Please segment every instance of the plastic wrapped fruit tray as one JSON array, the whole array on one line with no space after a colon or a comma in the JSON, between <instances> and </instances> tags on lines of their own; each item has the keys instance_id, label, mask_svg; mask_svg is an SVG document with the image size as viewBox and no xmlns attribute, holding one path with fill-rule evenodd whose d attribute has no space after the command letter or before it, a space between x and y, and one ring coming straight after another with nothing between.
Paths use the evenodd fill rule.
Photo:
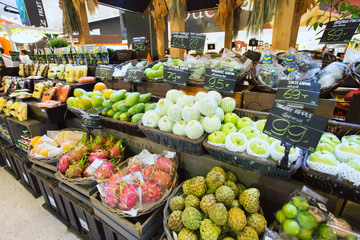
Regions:
<instances>
[{"instance_id":1,"label":"plastic wrapped fruit tray","mask_svg":"<svg viewBox=\"0 0 360 240\"><path fill-rule=\"evenodd\" d=\"M203 145L203 141L208 138L206 133L198 139L194 140L188 138L184 136L180 136L175 134L162 131L158 129L147 127L144 126L141 121L138 124L140 129L148 139L152 141L176 150L186 153L200 156L205 153L205 149Z\"/></svg>"},{"instance_id":2,"label":"plastic wrapped fruit tray","mask_svg":"<svg viewBox=\"0 0 360 240\"><path fill-rule=\"evenodd\" d=\"M323 191L334 194L334 195L360 203L360 187L356 187L355 185L348 181L339 177L317 171L308 167L307 162L310 155L311 154L307 153L304 158L301 169L304 179L305 184ZM360 135L360 125L353 124L334 121L329 121L327 127L326 132L330 132L336 135L340 139L346 135Z\"/></svg>"}]
</instances>

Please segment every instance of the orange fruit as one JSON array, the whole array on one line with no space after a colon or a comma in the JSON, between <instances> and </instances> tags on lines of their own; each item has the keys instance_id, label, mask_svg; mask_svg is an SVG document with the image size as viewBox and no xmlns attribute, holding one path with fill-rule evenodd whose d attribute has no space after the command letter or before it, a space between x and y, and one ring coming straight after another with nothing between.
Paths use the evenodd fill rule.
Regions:
<instances>
[{"instance_id":1,"label":"orange fruit","mask_svg":"<svg viewBox=\"0 0 360 240\"><path fill-rule=\"evenodd\" d=\"M98 83L96 83L94 87L94 91L102 91L107 89L106 85L104 83L100 82Z\"/></svg>"},{"instance_id":2,"label":"orange fruit","mask_svg":"<svg viewBox=\"0 0 360 240\"><path fill-rule=\"evenodd\" d=\"M31 146L33 146L34 147L41 137L42 136L35 136L37 137L33 137L31 140Z\"/></svg>"}]
</instances>

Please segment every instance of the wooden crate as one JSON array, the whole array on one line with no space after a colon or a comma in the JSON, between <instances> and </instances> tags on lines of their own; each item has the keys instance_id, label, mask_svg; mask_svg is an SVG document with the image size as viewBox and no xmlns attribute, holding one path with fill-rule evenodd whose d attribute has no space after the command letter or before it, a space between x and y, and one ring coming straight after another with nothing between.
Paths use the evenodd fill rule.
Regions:
<instances>
[{"instance_id":1,"label":"wooden crate","mask_svg":"<svg viewBox=\"0 0 360 240\"><path fill-rule=\"evenodd\" d=\"M344 208L340 215L340 216L346 220L351 224L354 229L360 229L360 218L359 214L360 210L360 205L359 203L355 203L351 201L347 201L344 205Z\"/></svg>"}]
</instances>

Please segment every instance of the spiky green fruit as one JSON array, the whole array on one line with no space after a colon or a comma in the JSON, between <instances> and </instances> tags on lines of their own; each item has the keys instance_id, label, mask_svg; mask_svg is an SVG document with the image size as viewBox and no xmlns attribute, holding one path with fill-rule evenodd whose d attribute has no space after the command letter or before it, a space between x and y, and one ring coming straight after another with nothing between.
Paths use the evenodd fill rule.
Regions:
<instances>
[{"instance_id":1,"label":"spiky green fruit","mask_svg":"<svg viewBox=\"0 0 360 240\"><path fill-rule=\"evenodd\" d=\"M237 240L259 240L259 238L256 232L253 228L249 227L245 227L241 233L237 235Z\"/></svg>"},{"instance_id":2,"label":"spiky green fruit","mask_svg":"<svg viewBox=\"0 0 360 240\"><path fill-rule=\"evenodd\" d=\"M231 181L235 183L237 182L237 176L232 172L226 172L226 177L227 175L226 180L227 180Z\"/></svg>"},{"instance_id":3,"label":"spiky green fruit","mask_svg":"<svg viewBox=\"0 0 360 240\"><path fill-rule=\"evenodd\" d=\"M182 110L182 119L186 122L190 122L192 120L199 120L201 115L200 116L200 111L193 105L186 105Z\"/></svg>"},{"instance_id":4,"label":"spiky green fruit","mask_svg":"<svg viewBox=\"0 0 360 240\"><path fill-rule=\"evenodd\" d=\"M198 176L191 179L185 181L183 185L183 190L186 195L195 195L196 197L200 198L204 196L207 190L206 182L204 177L200 176Z\"/></svg>"},{"instance_id":5,"label":"spiky green fruit","mask_svg":"<svg viewBox=\"0 0 360 240\"><path fill-rule=\"evenodd\" d=\"M154 110L150 110L146 112L145 112L142 118L142 122L144 126L148 127L155 128L158 126L158 122L161 116Z\"/></svg>"},{"instance_id":6,"label":"spiky green fruit","mask_svg":"<svg viewBox=\"0 0 360 240\"><path fill-rule=\"evenodd\" d=\"M234 110L236 106L236 102L233 98L229 97L225 97L225 98L221 100L221 104L220 105L221 109L223 109L224 113L229 113L234 111L232 110Z\"/></svg>"},{"instance_id":7,"label":"spiky green fruit","mask_svg":"<svg viewBox=\"0 0 360 240\"><path fill-rule=\"evenodd\" d=\"M205 117L202 122L203 127L205 131L205 132L210 133L214 133L212 132L218 131L220 130L222 125L221 126L221 121L216 115L212 115L208 117Z\"/></svg>"},{"instance_id":8,"label":"spiky green fruit","mask_svg":"<svg viewBox=\"0 0 360 240\"><path fill-rule=\"evenodd\" d=\"M226 182L225 180L224 186L230 187L233 191L236 199L239 195L239 190L237 186L233 181L227 180Z\"/></svg>"},{"instance_id":9,"label":"spiky green fruit","mask_svg":"<svg viewBox=\"0 0 360 240\"><path fill-rule=\"evenodd\" d=\"M183 136L187 135L185 133L185 129L186 125L184 121L180 121L176 123L175 123L172 129L172 132L177 135Z\"/></svg>"},{"instance_id":10,"label":"spiky green fruit","mask_svg":"<svg viewBox=\"0 0 360 240\"><path fill-rule=\"evenodd\" d=\"M224 225L227 221L228 217L228 213L226 208L224 204L220 203L217 203L213 205L208 209L209 218L216 224L220 226Z\"/></svg>"},{"instance_id":11,"label":"spiky green fruit","mask_svg":"<svg viewBox=\"0 0 360 240\"><path fill-rule=\"evenodd\" d=\"M170 106L167 111L167 115L171 121L176 122L181 121L182 119L182 112L183 110L181 106L179 105L174 104Z\"/></svg>"},{"instance_id":12,"label":"spiky green fruit","mask_svg":"<svg viewBox=\"0 0 360 240\"><path fill-rule=\"evenodd\" d=\"M197 120L193 120L189 122L188 122L185 128L185 133L188 138L193 139L197 139L201 137L204 133L204 131L203 127L200 122L197 121Z\"/></svg>"},{"instance_id":13,"label":"spiky green fruit","mask_svg":"<svg viewBox=\"0 0 360 240\"><path fill-rule=\"evenodd\" d=\"M260 203L259 199L260 197L260 193L258 189L254 188L249 188L240 194L239 201L240 205L242 205L247 212L250 213L257 213L260 207Z\"/></svg>"},{"instance_id":14,"label":"spiky green fruit","mask_svg":"<svg viewBox=\"0 0 360 240\"><path fill-rule=\"evenodd\" d=\"M221 228L215 224L209 219L204 219L201 224L200 229L200 231L201 239L212 240L217 240L221 232Z\"/></svg>"},{"instance_id":15,"label":"spiky green fruit","mask_svg":"<svg viewBox=\"0 0 360 240\"><path fill-rule=\"evenodd\" d=\"M212 168L211 172L212 171L215 171L220 172L224 177L225 179L225 181L227 176L225 170L222 168L217 166L217 167Z\"/></svg>"},{"instance_id":16,"label":"spiky green fruit","mask_svg":"<svg viewBox=\"0 0 360 240\"><path fill-rule=\"evenodd\" d=\"M176 196L171 199L169 203L169 208L170 206L171 211L175 211L179 210L180 211L184 210L185 206L184 198L181 196Z\"/></svg>"},{"instance_id":17,"label":"spiky green fruit","mask_svg":"<svg viewBox=\"0 0 360 240\"><path fill-rule=\"evenodd\" d=\"M196 208L192 207L188 207L186 208L185 208L182 214L182 221L185 227L191 230L195 230L199 229L202 219L202 217L200 213Z\"/></svg>"}]
</instances>

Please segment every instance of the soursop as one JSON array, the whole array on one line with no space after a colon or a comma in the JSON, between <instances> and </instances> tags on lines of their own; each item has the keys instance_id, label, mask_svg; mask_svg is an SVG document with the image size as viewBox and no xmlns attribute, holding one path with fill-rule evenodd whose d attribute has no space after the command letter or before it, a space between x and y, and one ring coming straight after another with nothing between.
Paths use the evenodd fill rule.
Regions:
<instances>
[{"instance_id":1,"label":"soursop","mask_svg":"<svg viewBox=\"0 0 360 240\"><path fill-rule=\"evenodd\" d=\"M216 171L212 171L208 173L206 177L206 183L209 189L214 189L214 190L218 188L223 185L225 181L225 177L219 172Z\"/></svg>"},{"instance_id":2,"label":"soursop","mask_svg":"<svg viewBox=\"0 0 360 240\"><path fill-rule=\"evenodd\" d=\"M203 98L207 96L207 93L203 92L198 92L195 96L194 100L196 101L194 102L197 102Z\"/></svg>"},{"instance_id":3,"label":"soursop","mask_svg":"<svg viewBox=\"0 0 360 240\"><path fill-rule=\"evenodd\" d=\"M222 108L218 107L216 110L215 115L222 121L224 121L224 112Z\"/></svg>"},{"instance_id":4,"label":"soursop","mask_svg":"<svg viewBox=\"0 0 360 240\"><path fill-rule=\"evenodd\" d=\"M162 116L166 115L169 107L173 105L173 102L168 99L164 98L162 99L161 99L157 102L155 110L160 116Z\"/></svg>"},{"instance_id":5,"label":"soursop","mask_svg":"<svg viewBox=\"0 0 360 240\"><path fill-rule=\"evenodd\" d=\"M184 227L181 216L182 216L182 212L178 210L172 212L169 217L168 220L168 225L170 229L171 230L177 232L178 232Z\"/></svg>"},{"instance_id":6,"label":"soursop","mask_svg":"<svg viewBox=\"0 0 360 240\"><path fill-rule=\"evenodd\" d=\"M215 114L218 106L214 98L208 96L203 98L199 101L199 107L200 113L204 115L205 116L210 116Z\"/></svg>"},{"instance_id":7,"label":"soursop","mask_svg":"<svg viewBox=\"0 0 360 240\"><path fill-rule=\"evenodd\" d=\"M200 205L200 201L196 196L192 195L188 195L185 199L185 208L189 207L193 207L199 209Z\"/></svg>"},{"instance_id":8,"label":"soursop","mask_svg":"<svg viewBox=\"0 0 360 240\"><path fill-rule=\"evenodd\" d=\"M180 240L198 240L198 238L196 234L192 231L190 229L184 228L179 232L178 237L177 239Z\"/></svg>"},{"instance_id":9,"label":"soursop","mask_svg":"<svg viewBox=\"0 0 360 240\"><path fill-rule=\"evenodd\" d=\"M192 207L186 207L182 214L182 221L185 227L191 230L195 230L199 229L201 222L202 218L201 214L196 208Z\"/></svg>"},{"instance_id":10,"label":"soursop","mask_svg":"<svg viewBox=\"0 0 360 240\"><path fill-rule=\"evenodd\" d=\"M186 135L185 132L186 123L183 121L178 121L180 122L175 123L172 129L172 132L177 135L184 136Z\"/></svg>"},{"instance_id":11,"label":"soursop","mask_svg":"<svg viewBox=\"0 0 360 240\"><path fill-rule=\"evenodd\" d=\"M173 102L174 104L176 103L178 98L181 96L185 95L185 93L181 91L174 89L170 90L166 93L166 98Z\"/></svg>"},{"instance_id":12,"label":"soursop","mask_svg":"<svg viewBox=\"0 0 360 240\"><path fill-rule=\"evenodd\" d=\"M193 96L185 95L181 95L183 96L180 96L177 100L176 104L182 106L180 107L184 107L188 105L192 105L194 103L193 98Z\"/></svg>"},{"instance_id":13,"label":"soursop","mask_svg":"<svg viewBox=\"0 0 360 240\"><path fill-rule=\"evenodd\" d=\"M217 202L223 203L226 204L230 204L232 200L236 199L235 198L235 194L233 190L230 187L226 186L221 186L216 190L215 195Z\"/></svg>"},{"instance_id":14,"label":"soursop","mask_svg":"<svg viewBox=\"0 0 360 240\"><path fill-rule=\"evenodd\" d=\"M231 230L238 234L241 232L246 225L247 224L247 220L244 211L239 208L231 208L229 212L228 213L228 224Z\"/></svg>"},{"instance_id":15,"label":"soursop","mask_svg":"<svg viewBox=\"0 0 360 240\"><path fill-rule=\"evenodd\" d=\"M167 115L171 121L176 122L181 121L182 119L182 112L183 110L181 106L179 105L174 104L170 106L167 111Z\"/></svg>"},{"instance_id":16,"label":"soursop","mask_svg":"<svg viewBox=\"0 0 360 240\"><path fill-rule=\"evenodd\" d=\"M225 98L221 100L221 104L220 105L222 110L226 113L230 113L234 110L236 105L236 101L233 98L229 97L225 97Z\"/></svg>"},{"instance_id":17,"label":"soursop","mask_svg":"<svg viewBox=\"0 0 360 240\"><path fill-rule=\"evenodd\" d=\"M259 203L260 194L259 190L255 188L250 188L248 189L247 189L241 193L239 198L239 202L248 213L257 213L260 207L260 201Z\"/></svg>"},{"instance_id":18,"label":"soursop","mask_svg":"<svg viewBox=\"0 0 360 240\"><path fill-rule=\"evenodd\" d=\"M201 239L212 240L217 240L221 232L221 228L215 224L209 219L204 219L201 224L200 229L200 233Z\"/></svg>"},{"instance_id":19,"label":"soursop","mask_svg":"<svg viewBox=\"0 0 360 240\"><path fill-rule=\"evenodd\" d=\"M171 199L169 203L169 208L170 206L171 211L175 211L177 210L181 211L184 210L185 206L185 201L183 197L181 196L176 196Z\"/></svg>"},{"instance_id":20,"label":"soursop","mask_svg":"<svg viewBox=\"0 0 360 240\"><path fill-rule=\"evenodd\" d=\"M182 110L182 119L186 122L190 122L192 120L199 120L200 116L200 112L197 108L192 105L186 105Z\"/></svg>"},{"instance_id":21,"label":"soursop","mask_svg":"<svg viewBox=\"0 0 360 240\"><path fill-rule=\"evenodd\" d=\"M200 202L200 207L202 211L206 214L208 214L208 210L211 206L215 204L216 202L215 196L212 194L208 194L210 195L207 195L203 197L202 198Z\"/></svg>"},{"instance_id":22,"label":"soursop","mask_svg":"<svg viewBox=\"0 0 360 240\"><path fill-rule=\"evenodd\" d=\"M237 182L237 177L234 173L229 171L230 172L226 172L226 177L227 175L226 179L231 181L235 183Z\"/></svg>"},{"instance_id":23,"label":"soursop","mask_svg":"<svg viewBox=\"0 0 360 240\"><path fill-rule=\"evenodd\" d=\"M246 190L246 187L242 184L236 184L239 190L239 197L240 195L240 194Z\"/></svg>"},{"instance_id":24,"label":"soursop","mask_svg":"<svg viewBox=\"0 0 360 240\"><path fill-rule=\"evenodd\" d=\"M256 229L254 229L250 227L245 227L237 237L238 240L259 240L258 236L255 230Z\"/></svg>"},{"instance_id":25,"label":"soursop","mask_svg":"<svg viewBox=\"0 0 360 240\"><path fill-rule=\"evenodd\" d=\"M237 199L233 199L235 200L231 201L230 205L229 203L229 208L240 208L240 204L238 200Z\"/></svg>"},{"instance_id":26,"label":"soursop","mask_svg":"<svg viewBox=\"0 0 360 240\"><path fill-rule=\"evenodd\" d=\"M154 110L150 110L146 112L145 112L142 118L143 125L147 127L156 128L158 125L159 120L161 116Z\"/></svg>"},{"instance_id":27,"label":"soursop","mask_svg":"<svg viewBox=\"0 0 360 240\"><path fill-rule=\"evenodd\" d=\"M197 139L201 137L204 133L204 131L203 127L200 122L197 121L197 120L193 120L189 122L188 122L185 128L185 133L188 138L193 139Z\"/></svg>"},{"instance_id":28,"label":"soursop","mask_svg":"<svg viewBox=\"0 0 360 240\"><path fill-rule=\"evenodd\" d=\"M206 117L204 118L202 122L203 127L206 132L208 133L212 133L220 130L222 126L221 124L221 120L215 115L210 115L212 116Z\"/></svg>"},{"instance_id":29,"label":"soursop","mask_svg":"<svg viewBox=\"0 0 360 240\"><path fill-rule=\"evenodd\" d=\"M158 123L158 126L161 131L170 132L171 132L174 124L175 123L171 121L168 117L169 116L165 116L161 117Z\"/></svg>"},{"instance_id":30,"label":"soursop","mask_svg":"<svg viewBox=\"0 0 360 240\"><path fill-rule=\"evenodd\" d=\"M260 235L265 232L265 229L267 225L267 221L266 221L265 217L258 213L254 213L247 217L247 226L251 227L255 229L258 235Z\"/></svg>"},{"instance_id":31,"label":"soursop","mask_svg":"<svg viewBox=\"0 0 360 240\"><path fill-rule=\"evenodd\" d=\"M213 205L208 209L209 218L217 225L224 225L227 221L228 217L228 213L226 208L224 204L220 203L217 203Z\"/></svg>"},{"instance_id":32,"label":"soursop","mask_svg":"<svg viewBox=\"0 0 360 240\"><path fill-rule=\"evenodd\" d=\"M206 94L209 96L213 98L214 98L214 99L219 107L219 104L220 106L222 100L222 96L219 92L215 91L210 91Z\"/></svg>"}]
</instances>

